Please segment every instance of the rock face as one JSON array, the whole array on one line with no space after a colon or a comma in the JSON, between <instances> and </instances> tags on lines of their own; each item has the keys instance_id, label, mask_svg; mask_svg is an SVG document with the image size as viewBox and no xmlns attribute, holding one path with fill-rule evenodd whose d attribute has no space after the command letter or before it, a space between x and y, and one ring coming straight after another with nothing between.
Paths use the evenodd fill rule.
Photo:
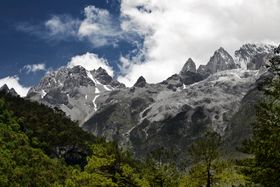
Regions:
<instances>
[{"instance_id":1,"label":"rock face","mask_svg":"<svg viewBox=\"0 0 280 187\"><path fill-rule=\"evenodd\" d=\"M186 87L184 86L189 85L200 81L204 79L203 76L196 71L196 66L192 59L190 57L184 65L179 74L175 74L170 77L166 80L160 83L160 84L165 85L169 89L175 91L179 88L182 87Z\"/></svg>"},{"instance_id":2,"label":"rock face","mask_svg":"<svg viewBox=\"0 0 280 187\"><path fill-rule=\"evenodd\" d=\"M96 100L102 92L111 91L115 89L125 87L124 85L111 78L104 69L100 68L96 70L92 71L88 71L80 66L76 66L72 68L68 68L64 67L60 69L45 76L38 85L30 89L27 95L27 98L38 101L53 107L57 107L64 111L72 120L79 121L81 124L90 115L96 111L98 107L97 106L98 104Z\"/></svg>"},{"instance_id":3,"label":"rock face","mask_svg":"<svg viewBox=\"0 0 280 187\"><path fill-rule=\"evenodd\" d=\"M207 65L203 66L203 65L199 67L198 72L206 77L214 73L226 70L235 69L239 67L234 61L234 60L231 56L225 49L221 48L219 48L210 59Z\"/></svg>"},{"instance_id":4,"label":"rock face","mask_svg":"<svg viewBox=\"0 0 280 187\"><path fill-rule=\"evenodd\" d=\"M146 81L144 77L142 76L140 76L134 85L134 87L144 87L146 85Z\"/></svg>"},{"instance_id":5,"label":"rock face","mask_svg":"<svg viewBox=\"0 0 280 187\"><path fill-rule=\"evenodd\" d=\"M96 135L105 137L109 140L114 140L119 142L121 146L131 149L137 156L142 157L159 146L177 150L183 158L184 153L195 139L201 137L206 130L211 129L223 136L228 147L235 147L244 137L248 137L251 133L250 128L245 122L254 118L254 113L251 109L261 96L257 89L265 69L263 66L268 57L272 55L270 47L261 47L247 43L235 52L235 58L233 58L222 48L216 51L207 64L196 69L195 63L190 58L185 64L180 72L157 84L148 84L144 77L140 77L132 88L127 88L108 75L104 69L98 69L90 72L79 66L71 68L63 68L44 77L39 84L30 90L28 98L53 106L59 107L74 120L79 120L82 128ZM240 68L246 63L246 68Z\"/></svg>"},{"instance_id":6,"label":"rock face","mask_svg":"<svg viewBox=\"0 0 280 187\"><path fill-rule=\"evenodd\" d=\"M14 90L16 89L13 88L9 89L9 87L5 84L1 87L0 88L0 92L5 92L3 93L9 94L16 97L20 95Z\"/></svg>"},{"instance_id":7,"label":"rock face","mask_svg":"<svg viewBox=\"0 0 280 187\"><path fill-rule=\"evenodd\" d=\"M261 66L265 65L273 52L275 46L270 45L266 45L260 44L259 45L255 44L245 44L238 50L235 53L236 62L244 69L256 70L261 68Z\"/></svg>"},{"instance_id":8,"label":"rock face","mask_svg":"<svg viewBox=\"0 0 280 187\"><path fill-rule=\"evenodd\" d=\"M195 72L197 72L196 68L196 64L194 62L190 57L185 64L180 72L180 75L184 75L189 72L197 73Z\"/></svg>"},{"instance_id":9,"label":"rock face","mask_svg":"<svg viewBox=\"0 0 280 187\"><path fill-rule=\"evenodd\" d=\"M83 125L84 129L93 133L99 136L104 136L111 140L116 140L122 145L130 148L140 157L151 151L158 146L164 146L171 149L186 150L195 139L201 136L206 129L211 129L224 136L230 120L234 113L238 111L242 99L249 89L254 87L255 80L257 79L257 71L239 70L227 70L212 75L202 81L183 87L175 92L158 85L146 85L146 87L141 87L135 88L133 92L128 89L119 90L103 96L99 110Z\"/></svg>"}]
</instances>

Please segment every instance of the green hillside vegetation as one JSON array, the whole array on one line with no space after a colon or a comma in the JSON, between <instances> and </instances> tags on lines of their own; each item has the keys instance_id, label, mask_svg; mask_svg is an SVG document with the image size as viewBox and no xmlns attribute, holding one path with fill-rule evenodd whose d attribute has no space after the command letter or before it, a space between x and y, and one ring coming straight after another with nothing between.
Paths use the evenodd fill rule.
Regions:
<instances>
[{"instance_id":1,"label":"green hillside vegetation","mask_svg":"<svg viewBox=\"0 0 280 187\"><path fill-rule=\"evenodd\" d=\"M243 173L249 177L252 182L265 186L274 187L278 187L280 183L280 55L275 55L270 61L269 70L273 74L273 78L268 79L263 89L266 96L260 104L258 105L257 110L256 121L252 124L253 128L253 137L245 143L245 149L250 153L254 155L254 157L243 161L240 164L244 166ZM276 54L280 54L280 45L275 51Z\"/></svg>"},{"instance_id":2,"label":"green hillside vegetation","mask_svg":"<svg viewBox=\"0 0 280 187\"><path fill-rule=\"evenodd\" d=\"M197 139L190 148L186 157L191 159L185 160L186 164L176 162L176 155L163 147L158 148L150 153L145 160L135 160L128 151L120 149L116 142L107 142L102 138L98 138L82 130L77 123L72 121L60 110L50 108L41 104L0 92L0 187L17 186L22 186L91 187L99 186L110 187L124 186L139 187L193 187L238 186L242 187L249 186L265 186L278 187L280 182L280 56L276 55L271 61L270 70L274 75L264 87L266 97L257 108L256 120L253 124L253 137L248 140L243 148L252 157L242 160L227 160L222 145L223 141L219 135L211 131L205 133L202 137Z\"/></svg>"},{"instance_id":3,"label":"green hillside vegetation","mask_svg":"<svg viewBox=\"0 0 280 187\"><path fill-rule=\"evenodd\" d=\"M200 176L205 174L201 162L196 165L189 171L179 170L174 160L174 155L162 147L154 151L143 161L138 161L134 159L129 152L119 149L116 143L108 142L82 131L78 124L65 117L61 111L49 108L43 105L1 93L0 102L0 126L1 130L0 139L1 143L0 156L0 186L67 186L71 187L78 186L137 186L142 187L155 186L198 186L194 179L189 182L190 176L192 179L193 172L201 172ZM229 177L225 174L225 178Z\"/></svg>"}]
</instances>

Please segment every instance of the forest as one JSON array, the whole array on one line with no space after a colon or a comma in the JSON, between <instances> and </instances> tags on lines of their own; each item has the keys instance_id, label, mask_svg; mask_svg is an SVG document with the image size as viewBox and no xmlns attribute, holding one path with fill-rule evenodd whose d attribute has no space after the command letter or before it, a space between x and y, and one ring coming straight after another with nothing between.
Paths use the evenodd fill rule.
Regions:
<instances>
[{"instance_id":1,"label":"forest","mask_svg":"<svg viewBox=\"0 0 280 187\"><path fill-rule=\"evenodd\" d=\"M108 142L104 138L96 137L82 130L77 123L72 121L58 108L50 108L44 105L17 97L12 96L4 92L0 92L0 186L65 186L69 187L82 186L130 186L149 187L178 186L195 187L204 186L208 187L213 186L279 186L280 181L280 62L279 49L275 49L276 54L270 61L269 70L274 76L266 81L262 89L266 96L257 107L256 121L252 124L253 134L251 138L244 142L241 150L249 156L241 159L230 159L224 156L222 147L223 139L216 133L208 130L203 137L195 142L188 151L189 158L178 163L174 158L174 153L161 147L148 154L145 159L139 160L135 159L132 153L119 147L116 142Z\"/></svg>"}]
</instances>

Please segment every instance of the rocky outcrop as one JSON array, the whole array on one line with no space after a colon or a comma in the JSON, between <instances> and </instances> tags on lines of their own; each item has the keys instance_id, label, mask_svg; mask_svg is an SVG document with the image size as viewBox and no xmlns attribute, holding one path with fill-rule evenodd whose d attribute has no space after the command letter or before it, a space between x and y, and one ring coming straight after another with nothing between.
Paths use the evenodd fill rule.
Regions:
<instances>
[{"instance_id":1,"label":"rocky outcrop","mask_svg":"<svg viewBox=\"0 0 280 187\"><path fill-rule=\"evenodd\" d=\"M206 66L200 66L197 72L206 77L210 75L221 71L235 69L239 67L237 66L239 65L235 64L234 60L231 56L225 49L221 48L219 48L210 59Z\"/></svg>"},{"instance_id":2,"label":"rocky outcrop","mask_svg":"<svg viewBox=\"0 0 280 187\"><path fill-rule=\"evenodd\" d=\"M267 63L269 59L273 54L273 53L275 46L270 45L258 44L244 44L239 50L235 51L235 57L236 63L240 65L241 68L246 69L255 70L259 69Z\"/></svg>"},{"instance_id":3,"label":"rocky outcrop","mask_svg":"<svg viewBox=\"0 0 280 187\"><path fill-rule=\"evenodd\" d=\"M197 72L196 68L196 64L194 62L190 57L185 64L180 72L180 74L181 76L187 74L189 72L195 73Z\"/></svg>"},{"instance_id":4,"label":"rocky outcrop","mask_svg":"<svg viewBox=\"0 0 280 187\"><path fill-rule=\"evenodd\" d=\"M129 148L140 157L159 146L164 146L171 149L175 149L182 155L196 138L200 137L206 130L211 129L222 135L229 147L241 142L242 137L249 136L251 130L243 122L253 119L254 111L250 113L251 103L256 103L261 95L257 90L259 77L266 71L263 65L272 53L269 47L260 48L253 45L246 45L236 52L234 60L223 48L217 50L206 65L202 65L197 69L192 59L188 59L180 72L157 84L149 84L141 75L132 88L127 88L108 75L106 71L101 68L90 72L81 67L63 68L46 76L39 85L32 88L27 97L49 105L58 107L75 120L79 120L82 128L98 136L119 142L121 146ZM246 68L239 68L244 65L246 64Z\"/></svg>"},{"instance_id":5,"label":"rocky outcrop","mask_svg":"<svg viewBox=\"0 0 280 187\"><path fill-rule=\"evenodd\" d=\"M16 89L13 88L9 89L9 87L5 84L1 87L0 88L0 92L4 92L5 94L9 94L16 97L20 95L14 90Z\"/></svg>"},{"instance_id":6,"label":"rocky outcrop","mask_svg":"<svg viewBox=\"0 0 280 187\"><path fill-rule=\"evenodd\" d=\"M63 67L58 70L51 73L45 76L38 85L30 89L27 95L27 99L35 100L53 107L57 107L64 111L73 120L78 121L82 123L98 109L98 103L97 98L104 92L108 92L117 89L125 87L124 85L111 78L104 69L100 68L92 71L88 71L81 66L76 66L72 68Z\"/></svg>"},{"instance_id":7,"label":"rocky outcrop","mask_svg":"<svg viewBox=\"0 0 280 187\"><path fill-rule=\"evenodd\" d=\"M142 76L140 76L134 85L134 87L145 87L146 83L146 81L144 77Z\"/></svg>"}]
</instances>

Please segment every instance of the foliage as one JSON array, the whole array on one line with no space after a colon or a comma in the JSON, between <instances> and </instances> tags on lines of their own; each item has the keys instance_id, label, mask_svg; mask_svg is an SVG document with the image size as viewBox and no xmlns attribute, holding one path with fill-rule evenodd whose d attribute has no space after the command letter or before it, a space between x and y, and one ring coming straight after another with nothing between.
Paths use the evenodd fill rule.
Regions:
<instances>
[{"instance_id":1,"label":"foliage","mask_svg":"<svg viewBox=\"0 0 280 187\"><path fill-rule=\"evenodd\" d=\"M214 163L219 157L220 153L221 138L217 133L213 132L207 132L204 137L195 142L194 142L189 151L192 158L192 163L197 166L194 166L199 170L201 170L205 171L200 174L202 175L195 175L200 179L201 183L205 184L208 187L210 187L216 181L215 174L219 168L218 169ZM192 169L196 170L196 168Z\"/></svg>"},{"instance_id":2,"label":"foliage","mask_svg":"<svg viewBox=\"0 0 280 187\"><path fill-rule=\"evenodd\" d=\"M13 111L14 115L21 119L20 125L21 129L30 139L30 144L34 147L42 149L47 155L53 158L62 158L69 164L73 165L77 164L83 167L86 163L86 158L90 153L90 144L94 143L98 140L92 135L83 131L76 122L71 121L63 112L57 109L52 109L44 105L40 104L36 102L31 102L25 99L20 98L11 96L0 92L0 97L6 100L7 108L11 111Z\"/></svg>"},{"instance_id":3,"label":"foliage","mask_svg":"<svg viewBox=\"0 0 280 187\"><path fill-rule=\"evenodd\" d=\"M40 150L35 148L31 147L30 143L30 139L24 133L20 131L20 124L19 126L20 119L17 118L6 108L4 100L0 99L0 186L4 187L7 186L48 186L53 183L58 182L63 182L68 174L68 170L66 166L58 160L54 159L51 159Z\"/></svg>"},{"instance_id":4,"label":"foliage","mask_svg":"<svg viewBox=\"0 0 280 187\"><path fill-rule=\"evenodd\" d=\"M112 143L96 144L92 146L92 150L93 154L88 158L88 163L82 172L74 171L72 177L66 181L66 186L126 186L139 186L143 187L150 186L147 180L142 177L140 171L134 165L128 155L122 152L118 149L116 144Z\"/></svg>"},{"instance_id":5,"label":"foliage","mask_svg":"<svg viewBox=\"0 0 280 187\"><path fill-rule=\"evenodd\" d=\"M213 181L210 186L239 186L244 185L247 183L247 179L241 172L240 174L240 169L237 167L235 163L231 161L220 160L216 160L212 163L213 173ZM205 186L207 179L207 167L203 164L200 163L193 166L188 173L188 174L183 177L182 178L180 182L180 187L196 187Z\"/></svg>"},{"instance_id":6,"label":"foliage","mask_svg":"<svg viewBox=\"0 0 280 187\"><path fill-rule=\"evenodd\" d=\"M279 186L280 182L280 76L280 56L277 55L271 59L269 69L274 76L268 80L264 86L266 97L263 101L257 108L257 118L253 126L253 136L248 145L248 147L254 155L254 158L245 160L241 163L244 165L243 171L246 175L250 177L253 182L261 184L265 186ZM279 49L280 48L276 49L276 53L279 53Z\"/></svg>"},{"instance_id":7,"label":"foliage","mask_svg":"<svg viewBox=\"0 0 280 187\"><path fill-rule=\"evenodd\" d=\"M144 174L147 179L151 185L152 186L178 186L180 174L176 166L175 159L176 161L176 154L172 151L167 150L163 147L159 147L150 153L144 164L143 171Z\"/></svg>"}]
</instances>

